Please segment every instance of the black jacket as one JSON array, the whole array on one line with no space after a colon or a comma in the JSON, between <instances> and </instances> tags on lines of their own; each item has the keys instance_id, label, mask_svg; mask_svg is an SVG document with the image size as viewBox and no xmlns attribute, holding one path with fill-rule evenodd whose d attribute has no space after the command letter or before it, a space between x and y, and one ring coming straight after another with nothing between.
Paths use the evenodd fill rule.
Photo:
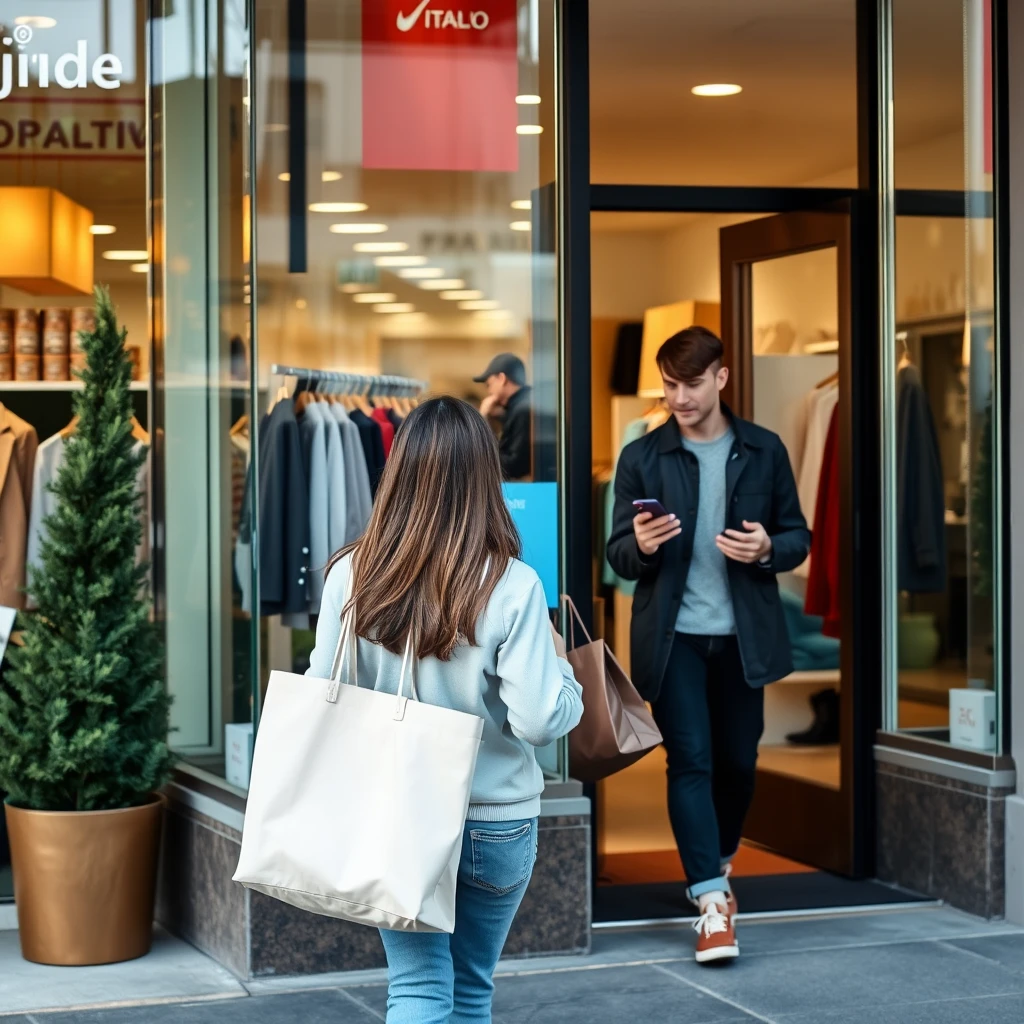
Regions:
<instances>
[{"instance_id":1,"label":"black jacket","mask_svg":"<svg viewBox=\"0 0 1024 1024\"><path fill-rule=\"evenodd\" d=\"M652 701L659 694L669 657L693 547L698 499L699 467L695 456L683 448L676 419L670 421L622 450L616 470L613 527L607 547L608 561L619 576L638 581L633 604L631 632L631 677L641 695ZM800 506L789 458L783 443L776 434L738 418L723 406L731 421L735 439L726 469L727 520L721 527L741 529L743 520L761 522L773 541L773 554L768 566L750 565L728 560L728 572L739 648L748 685L756 688L786 676L793 668L785 618L775 573L796 569L810 550L810 534ZM655 498L681 519L682 533L649 558L640 553L633 530L634 499Z\"/></svg>"},{"instance_id":2,"label":"black jacket","mask_svg":"<svg viewBox=\"0 0 1024 1024\"><path fill-rule=\"evenodd\" d=\"M918 369L909 365L900 371L898 378L897 420L898 526L898 588L902 591L921 593L944 591L947 583L946 552L945 499L943 472L934 420Z\"/></svg>"},{"instance_id":3,"label":"black jacket","mask_svg":"<svg viewBox=\"0 0 1024 1024\"><path fill-rule=\"evenodd\" d=\"M499 453L503 475L506 480L515 480L530 476L532 467L532 414L530 398L531 390L530 386L524 386L508 401L503 419L499 445Z\"/></svg>"}]
</instances>

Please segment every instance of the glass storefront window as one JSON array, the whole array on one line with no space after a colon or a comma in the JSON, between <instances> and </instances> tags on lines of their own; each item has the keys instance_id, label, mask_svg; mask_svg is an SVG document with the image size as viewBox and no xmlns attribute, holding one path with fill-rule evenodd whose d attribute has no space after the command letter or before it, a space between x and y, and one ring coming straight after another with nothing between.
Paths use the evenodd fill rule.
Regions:
<instances>
[{"instance_id":1,"label":"glass storefront window","mask_svg":"<svg viewBox=\"0 0 1024 1024\"><path fill-rule=\"evenodd\" d=\"M304 22L275 0L258 0L255 4L254 147L256 262L252 291L256 326L256 412L263 416L283 402L293 406L301 426L313 391L336 408L332 414L380 432L386 450L389 430L415 395L452 394L479 404L487 390L473 381L499 353L522 360L532 410L532 446L526 464L506 466L508 502L524 539L524 556L541 573L552 608L558 598L558 360L556 250L555 0L490 2L471 14L381 0L345 0L330 6L309 5ZM261 530L257 618L262 628L261 684L273 669L304 670L312 646L318 587L327 559L352 530L312 542L308 578L300 577L298 596L277 569L287 563L286 534L272 537L276 483L264 472L274 440L260 432L260 497L254 521ZM380 467L372 438L364 455L371 486ZM560 778L559 750L544 752L548 775ZM405 398L388 395L400 377Z\"/></svg>"},{"instance_id":2,"label":"glass storefront window","mask_svg":"<svg viewBox=\"0 0 1024 1024\"><path fill-rule=\"evenodd\" d=\"M955 189L953 207L944 212L950 196L922 190L913 199L921 216L895 216L894 329L886 339L886 437L890 459L887 510L891 542L889 663L896 687L889 701L889 725L921 736L993 754L1000 752L1000 689L996 596L999 592L998 465L999 425L995 323L990 0L950 0L928 6L897 0L893 6L893 71L895 150L892 176L898 188ZM927 31L942 59L944 86L924 112L920 102L936 73L936 58L923 65L915 32ZM907 145L912 135L931 138L927 147Z\"/></svg>"},{"instance_id":3,"label":"glass storefront window","mask_svg":"<svg viewBox=\"0 0 1024 1024\"><path fill-rule=\"evenodd\" d=\"M591 178L592 182L681 185L856 187L857 179L856 0L788 0L784 5L756 2L714 4L699 0L650 0L642 4L626 4L616 0L590 0Z\"/></svg>"}]
</instances>

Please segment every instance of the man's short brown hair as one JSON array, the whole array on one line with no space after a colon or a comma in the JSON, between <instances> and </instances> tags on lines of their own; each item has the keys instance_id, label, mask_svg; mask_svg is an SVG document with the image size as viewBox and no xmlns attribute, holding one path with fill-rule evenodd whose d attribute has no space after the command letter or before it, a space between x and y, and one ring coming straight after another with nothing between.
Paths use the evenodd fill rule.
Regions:
<instances>
[{"instance_id":1,"label":"man's short brown hair","mask_svg":"<svg viewBox=\"0 0 1024 1024\"><path fill-rule=\"evenodd\" d=\"M708 369L720 365L723 358L723 343L710 329L695 325L678 332L663 343L656 356L657 365L663 374L674 380L685 382L701 378Z\"/></svg>"}]
</instances>

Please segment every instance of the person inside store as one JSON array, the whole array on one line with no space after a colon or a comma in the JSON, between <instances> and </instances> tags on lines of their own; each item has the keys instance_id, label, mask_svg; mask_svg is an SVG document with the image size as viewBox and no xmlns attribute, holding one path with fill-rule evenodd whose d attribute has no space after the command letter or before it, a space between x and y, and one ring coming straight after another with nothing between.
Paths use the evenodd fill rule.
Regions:
<instances>
[{"instance_id":1,"label":"person inside store","mask_svg":"<svg viewBox=\"0 0 1024 1024\"><path fill-rule=\"evenodd\" d=\"M416 661L413 674L417 699L483 718L483 737L476 765L457 881L454 934L381 931L389 969L388 1023L395 1024L491 1020L492 975L534 868L543 777L535 751L574 729L582 717L582 690L565 658L563 640L551 627L544 590L537 573L520 560L520 539L504 499L497 442L491 429L471 404L445 396L424 402L409 414L387 461L364 536L337 553L329 564L308 676L330 678L351 576L355 616L357 684L396 694L403 674L403 654L409 637Z\"/></svg>"},{"instance_id":2,"label":"person inside store","mask_svg":"<svg viewBox=\"0 0 1024 1024\"><path fill-rule=\"evenodd\" d=\"M670 416L664 425L623 448L616 471L614 517L607 548L608 562L621 577L637 581L631 624L631 680L650 703L667 751L669 816L688 883L688 895L698 906L696 960L703 963L735 958L740 953L734 930L738 904L728 881L754 791L758 745L763 729L764 686L789 674L793 660L775 574L795 569L808 556L810 539L786 449L777 435L735 415L720 399L729 377L719 337L696 325L669 338L656 354Z\"/></svg>"},{"instance_id":3,"label":"person inside store","mask_svg":"<svg viewBox=\"0 0 1024 1024\"><path fill-rule=\"evenodd\" d=\"M497 426L500 435L499 452L503 478L508 481L524 479L531 475L532 450L532 424L531 389L526 383L526 373L523 361L513 353L502 353L494 357L482 374L473 378L474 383L485 383L488 393L480 405L480 413Z\"/></svg>"}]
</instances>

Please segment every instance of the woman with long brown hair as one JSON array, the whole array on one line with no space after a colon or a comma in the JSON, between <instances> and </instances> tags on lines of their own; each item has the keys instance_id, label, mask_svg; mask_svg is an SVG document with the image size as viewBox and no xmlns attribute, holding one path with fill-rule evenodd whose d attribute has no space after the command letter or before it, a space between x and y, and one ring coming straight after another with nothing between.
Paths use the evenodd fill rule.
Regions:
<instances>
[{"instance_id":1,"label":"woman with long brown hair","mask_svg":"<svg viewBox=\"0 0 1024 1024\"><path fill-rule=\"evenodd\" d=\"M534 752L573 729L582 715L581 692L551 624L541 582L534 571L519 560L520 541L504 500L496 440L482 416L469 405L452 397L427 400L410 414L396 437L364 537L335 556L329 566L309 675L324 679L331 670L351 575L358 649L358 685L397 693L406 641L410 634L416 658L415 680L419 700L480 716L485 724L475 773L456 892L456 925L453 935L381 931L389 966L389 1024L427 1024L454 1021L490 1021L494 968L533 871L543 777Z\"/></svg>"}]
</instances>

